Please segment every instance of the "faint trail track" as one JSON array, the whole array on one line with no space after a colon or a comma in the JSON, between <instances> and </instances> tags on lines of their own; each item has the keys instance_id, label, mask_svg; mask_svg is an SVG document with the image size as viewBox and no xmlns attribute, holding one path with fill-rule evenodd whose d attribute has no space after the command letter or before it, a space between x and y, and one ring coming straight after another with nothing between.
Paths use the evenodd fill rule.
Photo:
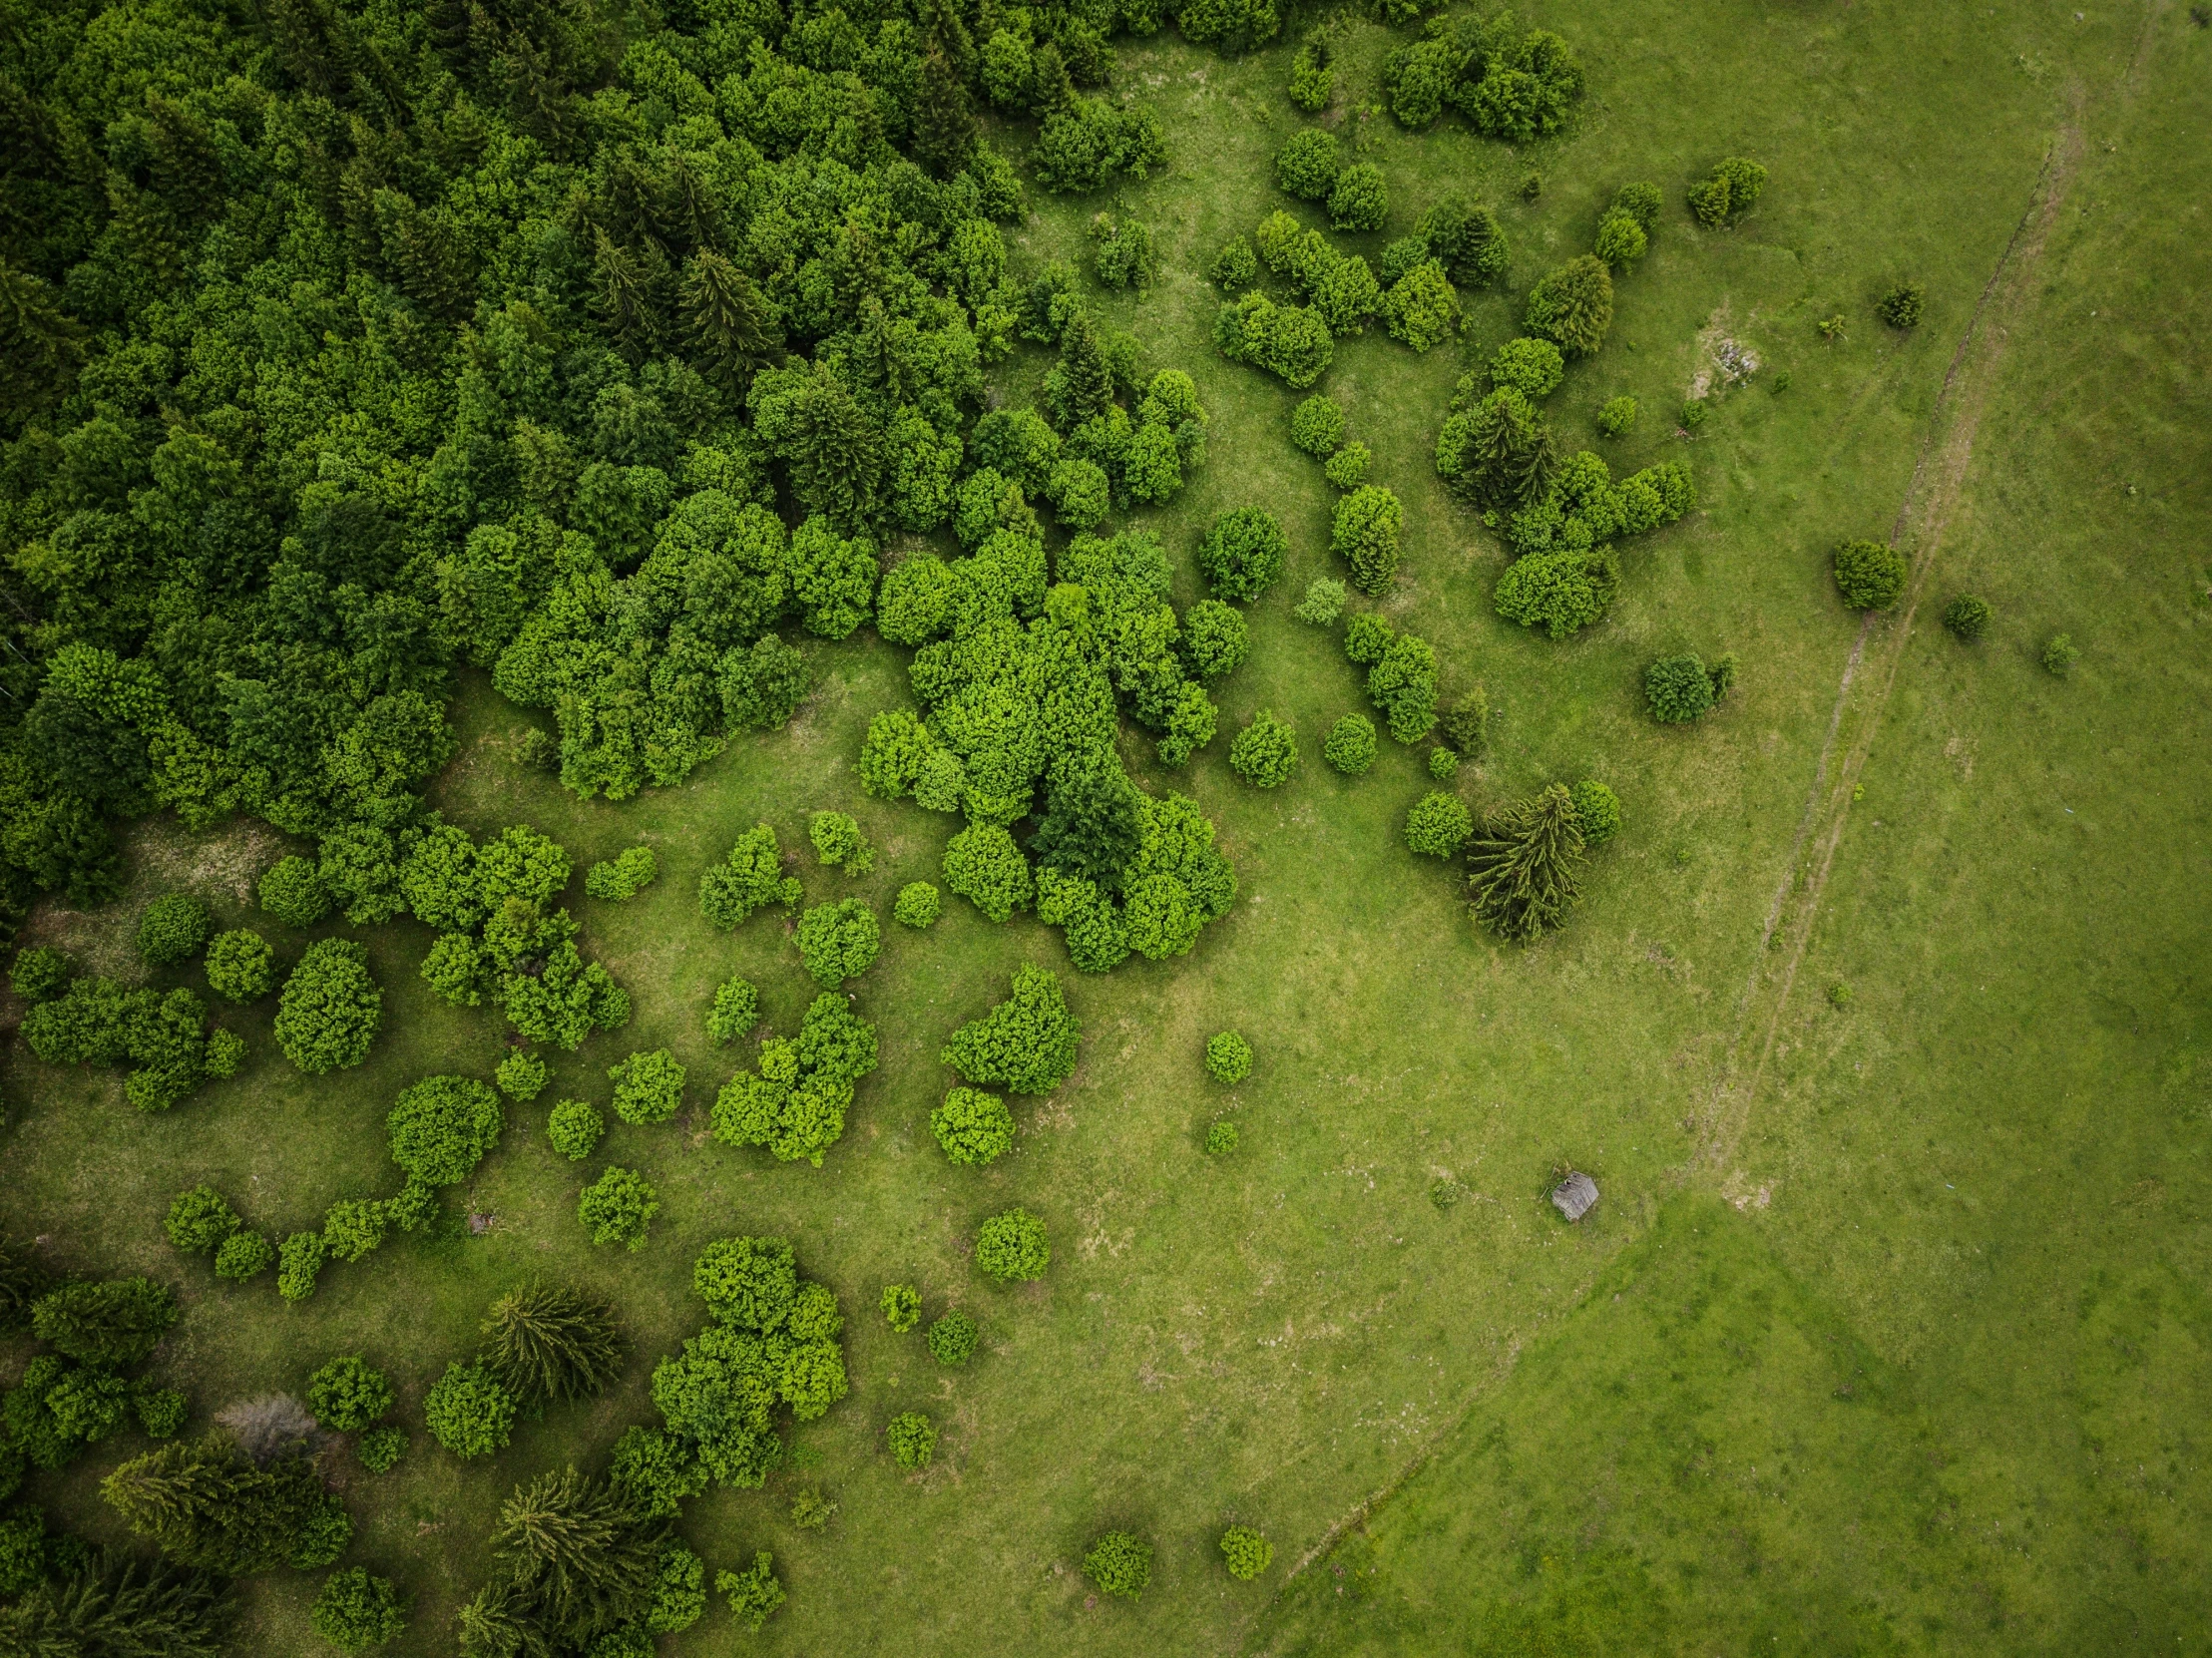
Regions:
<instances>
[{"instance_id":1,"label":"faint trail track","mask_svg":"<svg viewBox=\"0 0 2212 1658\"><path fill-rule=\"evenodd\" d=\"M1902 611L1888 626L1868 613L1843 670L1826 736L1787 866L1770 905L1757 958L1738 1001L1735 1029L1707 1105L1699 1116L1700 1144L1690 1167L1716 1172L1732 1158L1775 1046L1848 818L1852 795L1876 736L1971 460L1973 445L2009 337L2009 323L2024 303L2083 144L2077 113L2051 143L2021 218L1987 282L1951 362L1890 539L1902 548L1912 538L1911 572ZM1863 667L1873 686L1855 702ZM1747 1048L1755 1041L1758 1052L1746 1068ZM1779 950L1786 954L1778 967L1767 959Z\"/></svg>"}]
</instances>

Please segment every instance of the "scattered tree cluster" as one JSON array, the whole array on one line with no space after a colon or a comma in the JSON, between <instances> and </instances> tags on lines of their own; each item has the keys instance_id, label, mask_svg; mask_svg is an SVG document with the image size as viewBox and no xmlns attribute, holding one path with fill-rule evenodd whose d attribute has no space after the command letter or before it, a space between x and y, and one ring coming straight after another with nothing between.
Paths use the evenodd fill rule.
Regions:
<instances>
[{"instance_id":1,"label":"scattered tree cluster","mask_svg":"<svg viewBox=\"0 0 2212 1658\"><path fill-rule=\"evenodd\" d=\"M630 847L613 859L594 864L586 871L586 891L592 897L611 902L624 902L636 896L657 878L659 871L658 857L650 846Z\"/></svg>"},{"instance_id":2,"label":"scattered tree cluster","mask_svg":"<svg viewBox=\"0 0 2212 1658\"><path fill-rule=\"evenodd\" d=\"M1484 18L1455 13L1432 18L1421 42L1395 49L1385 61L1383 79L1393 115L1404 126L1418 131L1432 125L1447 106L1459 111L1480 134L1519 146L1559 131L1582 93L1582 74L1565 40L1544 29L1519 34L1511 13L1503 10Z\"/></svg>"},{"instance_id":3,"label":"scattered tree cluster","mask_svg":"<svg viewBox=\"0 0 2212 1658\"><path fill-rule=\"evenodd\" d=\"M140 1111L165 1111L194 1091L204 1078L230 1076L242 1060L245 1043L233 1032L209 1028L207 1007L195 993L182 987L164 994L150 989L127 989L114 979L78 976L57 991L52 970L60 960L57 953L39 959L26 978L32 989L46 993L25 1015L21 1028L23 1040L39 1058L51 1063L93 1064L126 1067L125 1095ZM287 1034L280 1017L279 1040Z\"/></svg>"},{"instance_id":4,"label":"scattered tree cluster","mask_svg":"<svg viewBox=\"0 0 2212 1658\"><path fill-rule=\"evenodd\" d=\"M956 1029L941 1054L941 1061L953 1067L971 1084L999 1084L1018 1094L1044 1094L1059 1086L1075 1068L1082 1027L1069 1010L1058 977L1046 970L1026 965L1013 975L1010 994L984 1017Z\"/></svg>"},{"instance_id":5,"label":"scattered tree cluster","mask_svg":"<svg viewBox=\"0 0 2212 1658\"><path fill-rule=\"evenodd\" d=\"M1733 685L1739 665L1735 653L1725 653L1708 666L1696 653L1680 653L1659 658L1648 665L1645 675L1646 703L1653 718L1661 723L1678 724L1694 722L1711 709Z\"/></svg>"},{"instance_id":6,"label":"scattered tree cluster","mask_svg":"<svg viewBox=\"0 0 2212 1658\"><path fill-rule=\"evenodd\" d=\"M1434 648L1418 636L1394 629L1386 620L1372 613L1359 613L1347 624L1344 647L1350 661L1368 668L1367 690L1373 707L1382 714L1393 739L1410 746L1428 735L1437 722L1438 675Z\"/></svg>"},{"instance_id":7,"label":"scattered tree cluster","mask_svg":"<svg viewBox=\"0 0 2212 1658\"><path fill-rule=\"evenodd\" d=\"M756 1069L740 1072L719 1090L709 1117L714 1138L729 1146L763 1146L780 1162L804 1159L819 1167L828 1148L841 1137L857 1081L873 1070L879 1059L875 1027L857 1017L844 994L824 990L809 1006L795 1039L771 1035L760 1038Z\"/></svg>"}]
</instances>

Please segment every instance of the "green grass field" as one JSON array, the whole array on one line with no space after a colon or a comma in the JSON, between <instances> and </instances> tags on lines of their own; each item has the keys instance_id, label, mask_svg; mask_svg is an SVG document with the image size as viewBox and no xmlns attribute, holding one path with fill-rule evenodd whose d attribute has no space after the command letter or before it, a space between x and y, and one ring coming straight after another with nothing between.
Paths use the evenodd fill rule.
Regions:
<instances>
[{"instance_id":1,"label":"green grass field","mask_svg":"<svg viewBox=\"0 0 2212 1658\"><path fill-rule=\"evenodd\" d=\"M1426 747L1347 780L1321 764L1320 734L1366 699L1338 638L1289 615L1328 553L1329 488L1287 438L1295 392L1212 351L1212 253L1273 208L1289 42L1235 62L1161 38L1120 42L1118 79L1159 106L1173 161L1120 200L1162 232L1161 284L1100 303L1160 365L1188 368L1211 415L1208 463L1153 525L1177 557L1177 602L1201 597L1191 553L1216 511L1266 504L1292 533L1288 577L1252 610L1253 655L1221 691L1223 735L1180 775L1124 744L1139 782L1196 794L1238 871L1239 902L1186 959L1080 977L1033 918L994 928L959 900L927 934L895 929L855 992L885 1056L821 1170L715 1144L705 1108L740 1059L703 1035L712 986L743 972L787 1033L814 992L772 911L725 936L696 915L698 874L758 820L801 848L809 809L853 810L880 850L869 876L805 869L807 902L935 879L949 819L863 799L851 766L870 715L908 702L904 652L873 639L807 646L817 689L787 731L739 742L676 789L585 805L514 758L529 717L474 680L433 803L478 836L527 821L588 863L643 839L662 857L661 882L624 907L568 895L588 947L636 997L633 1024L563 1056L434 1237L398 1239L294 1308L175 1257L158 1224L176 1190L210 1179L267 1232L312 1227L333 1199L394 1188L382 1118L400 1088L433 1070L488 1074L506 1027L493 1010L450 1010L416 976L431 934L410 922L363 934L386 998L382 1036L363 1067L312 1080L275 1054L267 1001L242 1015L247 1066L161 1117L132 1111L115 1072L53 1070L9 1045L0 1219L71 1267L179 1280L189 1312L155 1367L207 1413L352 1351L391 1371L414 1445L391 1475L343 1474L360 1562L401 1582L416 1613L394 1653L448 1652L500 1500L541 1468L598 1463L626 1425L652 1420L650 1368L701 1323L688 1262L713 1237L781 1233L841 1300L853 1387L761 1490L691 1502L681 1529L714 1571L768 1547L792 1598L757 1637L716 1610L667 1650L719 1653L2185 1652L2203 1648L2212 1521L2201 1464L2212 1386L2205 1159L2212 1107L2204 804L2211 799L2204 132L2212 129L2212 35L2179 7L1631 4L1523 11L1576 43L1591 90L1567 136L1517 154L1447 121L1422 136L1361 116L1394 35L1353 27L1326 116L1390 181L1389 240L1449 191L1496 205L1515 243L1508 289L1473 298L1468 342L1418 357L1379 329L1341 344L1324 382L1407 505L1406 562L1386 610L1498 708L1493 754L1459 786L1481 808L1557 779L1602 778L1627 810L1566 931L1525 950L1474 930L1454 871L1403 849ZM1492 613L1504 549L1440 488L1432 445L1455 380L1512 334L1530 282L1587 244L1601 204L1633 178L1668 197L1648 258L1620 280L1611 340L1549 402L1556 429L1626 470L1679 457L1697 476L1696 513L1623 549L1626 579L1609 621L1557 644ZM498 1292L537 1272L588 1283L620 1306L637 1350L619 1389L525 1425L499 1456L461 1464L422 1432L420 1400ZM926 1120L951 1078L937 1050L1027 961L1063 971L1086 1039L1070 1083L1020 1107L1017 1151L983 1172L947 1164ZM137 834L132 894L101 913L40 912L25 935L122 972L139 905L184 886L232 923L278 838L255 826L196 837L158 821ZM684 1112L571 1165L544 1137L551 1099L608 1099L613 1061L664 1043L691 1067ZM1739 688L1698 726L1661 728L1642 711L1643 665L1678 648L1742 654ZM643 1252L594 1251L574 1213L577 1189L610 1161L646 1171L664 1204ZM1835 596L1829 550L1904 523L1913 607L1863 624ZM1042 1284L1000 1291L967 1258L978 1221L1016 1201L1047 1217L1055 1262ZM979 1318L983 1351L949 1372L873 1312L894 1281ZM1772 175L1757 213L1733 231L1696 229L1680 194L1722 154L1755 155ZM314 1579L289 1572L248 1584L241 1652L307 1652ZM1299 727L1299 776L1262 794L1229 771L1226 737L1263 705ZM1157 1558L1139 1603L1100 1602L1077 1569L1089 1538L1114 1524L1147 1534ZM1017 262L1081 256L1098 200L1033 197ZM1670 419L1723 334L1764 362L1689 438ZM95 1490L133 1434L38 1487L87 1536L121 1538ZM883 1424L919 1408L944 1431L927 1472L894 1469ZM1258 1066L1233 1090L1204 1075L1203 1039L1226 1026L1252 1037ZM1274 1540L1267 1576L1234 1584L1213 1545L1232 1520ZM1558 1162L1591 1170L1604 1200L1571 1229L1543 1200ZM1996 609L1990 636L1962 646L1936 619L1970 589ZM1929 293L1916 331L1884 328L1872 302L1905 277ZM994 377L1011 405L1031 400L1049 358L1032 347ZM1590 417L1620 391L1644 408L1628 436L1599 446ZM840 1504L823 1532L788 1522L803 1485ZM2084 650L2065 680L2036 659L2059 630ZM1225 1159L1200 1149L1221 1114L1243 1135Z\"/></svg>"}]
</instances>

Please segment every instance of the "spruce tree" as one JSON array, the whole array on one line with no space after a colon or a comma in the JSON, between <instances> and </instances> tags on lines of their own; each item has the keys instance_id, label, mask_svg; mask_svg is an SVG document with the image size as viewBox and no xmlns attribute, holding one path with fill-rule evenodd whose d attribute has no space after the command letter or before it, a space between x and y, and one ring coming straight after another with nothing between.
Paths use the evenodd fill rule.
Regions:
<instances>
[{"instance_id":1,"label":"spruce tree","mask_svg":"<svg viewBox=\"0 0 2212 1658\"><path fill-rule=\"evenodd\" d=\"M582 1648L601 1632L644 1619L656 1586L666 1524L640 1516L620 1489L607 1479L582 1476L572 1467L520 1487L504 1506L493 1548L507 1568L511 1583L530 1608L529 1617L553 1640Z\"/></svg>"},{"instance_id":2,"label":"spruce tree","mask_svg":"<svg viewBox=\"0 0 2212 1658\"><path fill-rule=\"evenodd\" d=\"M286 1456L261 1469L225 1436L212 1435L196 1440L173 1442L118 1467L102 1482L102 1494L135 1532L150 1539L177 1563L234 1576L264 1571L287 1559L305 1525L324 1505L321 1483L308 1456Z\"/></svg>"},{"instance_id":3,"label":"spruce tree","mask_svg":"<svg viewBox=\"0 0 2212 1658\"><path fill-rule=\"evenodd\" d=\"M649 273L643 258L615 241L604 229L595 227L593 277L596 309L613 337L635 356L648 352L658 331L649 289Z\"/></svg>"},{"instance_id":4,"label":"spruce tree","mask_svg":"<svg viewBox=\"0 0 2212 1658\"><path fill-rule=\"evenodd\" d=\"M484 1325L488 1363L509 1391L526 1400L567 1401L600 1393L618 1373L626 1351L611 1306L567 1287L532 1283L509 1293L494 1304Z\"/></svg>"},{"instance_id":5,"label":"spruce tree","mask_svg":"<svg viewBox=\"0 0 2212 1658\"><path fill-rule=\"evenodd\" d=\"M166 1285L144 1277L100 1282L73 1282L41 1298L32 1308L33 1334L65 1356L91 1366L121 1366L135 1364L147 1358L180 1316L175 1293Z\"/></svg>"},{"instance_id":6,"label":"spruce tree","mask_svg":"<svg viewBox=\"0 0 2212 1658\"><path fill-rule=\"evenodd\" d=\"M1047 811L1031 843L1040 863L1090 881L1107 891L1119 890L1123 871L1135 860L1142 842L1143 798L1116 761L1108 754L1089 766L1071 768L1051 786Z\"/></svg>"},{"instance_id":7,"label":"spruce tree","mask_svg":"<svg viewBox=\"0 0 2212 1658\"><path fill-rule=\"evenodd\" d=\"M949 179L963 168L973 151L978 131L968 94L952 66L942 54L934 52L925 59L914 109L912 147L915 159L936 178Z\"/></svg>"},{"instance_id":8,"label":"spruce tree","mask_svg":"<svg viewBox=\"0 0 2212 1658\"><path fill-rule=\"evenodd\" d=\"M810 512L820 512L847 531L865 526L877 511L884 462L880 434L846 387L826 365L817 363L810 381L798 395L791 410L788 463L794 494Z\"/></svg>"},{"instance_id":9,"label":"spruce tree","mask_svg":"<svg viewBox=\"0 0 2212 1658\"><path fill-rule=\"evenodd\" d=\"M0 378L0 409L13 419L32 414L53 400L63 389L83 355L81 326L59 309L52 289L40 278L0 257L0 359L9 363L10 371Z\"/></svg>"},{"instance_id":10,"label":"spruce tree","mask_svg":"<svg viewBox=\"0 0 2212 1658\"><path fill-rule=\"evenodd\" d=\"M1030 89L1031 111L1042 121L1074 104L1077 95L1072 76L1058 47L1049 41L1033 55Z\"/></svg>"},{"instance_id":11,"label":"spruce tree","mask_svg":"<svg viewBox=\"0 0 2212 1658\"><path fill-rule=\"evenodd\" d=\"M1509 940L1532 942L1562 922L1577 896L1577 880L1584 842L1570 794L1563 785L1553 784L1532 799L1517 802L1488 818L1470 848L1472 907L1478 919Z\"/></svg>"},{"instance_id":12,"label":"spruce tree","mask_svg":"<svg viewBox=\"0 0 2212 1658\"><path fill-rule=\"evenodd\" d=\"M1092 325L1088 311L1079 309L1069 322L1062 338L1062 353L1057 366L1056 388L1063 425L1069 430L1102 413L1112 403L1113 385L1111 368Z\"/></svg>"},{"instance_id":13,"label":"spruce tree","mask_svg":"<svg viewBox=\"0 0 2212 1658\"><path fill-rule=\"evenodd\" d=\"M722 254L702 247L686 262L679 298L682 314L696 354L710 376L729 389L740 388L757 365L781 342L781 330L772 306L749 275Z\"/></svg>"},{"instance_id":14,"label":"spruce tree","mask_svg":"<svg viewBox=\"0 0 2212 1658\"><path fill-rule=\"evenodd\" d=\"M0 1653L57 1658L143 1655L147 1658L217 1658L228 1649L227 1630L231 1609L226 1582L211 1573L104 1552L89 1557L67 1575L47 1579L0 1613Z\"/></svg>"},{"instance_id":15,"label":"spruce tree","mask_svg":"<svg viewBox=\"0 0 2212 1658\"><path fill-rule=\"evenodd\" d=\"M1455 491L1482 506L1514 510L1545 496L1557 465L1556 445L1543 415L1518 391L1503 387L1486 397L1460 427L1464 434L1459 470L1447 481Z\"/></svg>"}]
</instances>

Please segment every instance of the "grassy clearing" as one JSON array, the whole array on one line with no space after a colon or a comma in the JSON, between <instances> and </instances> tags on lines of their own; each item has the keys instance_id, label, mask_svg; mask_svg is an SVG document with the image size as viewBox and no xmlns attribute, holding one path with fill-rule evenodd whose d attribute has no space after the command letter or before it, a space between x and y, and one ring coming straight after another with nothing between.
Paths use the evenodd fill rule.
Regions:
<instances>
[{"instance_id":1,"label":"grassy clearing","mask_svg":"<svg viewBox=\"0 0 2212 1658\"><path fill-rule=\"evenodd\" d=\"M2180 668L2207 573L2178 571L2147 607L2144 551L2203 515L2181 415L2157 414L2138 497L2088 494L2142 438L2142 366L2190 362L2167 307L2187 255L2178 194L2162 241L2127 242L2116 207L2171 192L2190 113L2147 84L2131 122L2097 125L2141 14L1849 12L1823 17L1634 5L1605 20L1532 12L1576 40L1593 92L1575 133L1531 154L1368 122L1394 207L1370 253L1449 189L1497 203L1517 243L1512 292L1581 247L1615 185L1650 177L1670 198L1651 255L1622 282L1612 341L1550 404L1569 441L1617 391L1644 403L1613 470L1686 451L1669 427L1716 321L1795 382L1733 393L1687 448L1702 500L1694 519L1626 549L1626 590L1609 623L1557 646L1490 614L1501 554L1437 488L1429 453L1461 356L1345 341L1325 382L1409 509L1406 571L1388 608L1502 708L1497 752L1463 787L1479 802L1581 774L1610 781L1629 811L1570 931L1532 952L1498 951L1464 924L1452 875L1401 850L1397 825L1427 777L1396 744L1357 782L1319 763L1320 733L1365 698L1334 640L1288 616L1327 555L1330 490L1286 436L1295 393L1212 354L1203 264L1271 207L1287 48L1233 64L1168 42L1123 45L1120 77L1159 103L1177 161L1126 199L1163 232L1162 285L1105 306L1198 384L1213 418L1210 462L1157 524L1182 566L1214 511L1261 501L1292 530L1290 574L1253 612L1254 653L1223 694L1224 733L1176 785L1216 817L1243 896L1188 960L1071 982L1085 1058L1068 1086L1021 1109L1018 1151L986 1172L950 1168L927 1134L942 1039L1029 959L1066 970L1058 940L1028 920L992 929L959 900L926 936L896 930L856 992L885 1051L825 1168L781 1167L704 1139L704 1105L738 1061L702 1034L712 984L741 971L785 1032L813 992L774 916L724 937L695 917L697 874L756 820L801 849L808 808L855 810L880 851L869 877L806 869L808 902L934 877L947 820L861 800L848 768L870 713L903 702L903 653L872 642L815 650L820 689L789 733L739 745L675 791L583 806L509 758L523 716L473 684L438 803L479 835L527 820L589 862L644 839L662 855L661 883L621 908L572 897L588 946L637 996L634 1025L567 1057L463 1195L490 1230L392 1244L296 1309L176 1266L157 1224L176 1188L212 1178L268 1230L312 1225L333 1198L392 1186L381 1115L403 1084L434 1069L489 1073L502 1026L437 1004L414 976L429 935L405 925L366 938L387 996L385 1035L362 1069L311 1082L273 1055L265 1004L237 1022L255 1045L246 1071L155 1120L131 1112L115 1079L6 1058L12 1181L0 1214L77 1266L181 1275L191 1311L165 1365L204 1413L352 1350L392 1369L416 1446L392 1476L351 1476L357 1559L402 1580L418 1606L403 1652L443 1652L499 1498L540 1467L596 1457L648 1405L649 1363L698 1324L684 1284L697 1247L731 1231L784 1232L845 1307L854 1397L796 1437L798 1467L691 1505L683 1528L714 1568L769 1546L793 1598L757 1640L716 1614L680 1641L684 1652L954 1651L1378 1650L1436 1651L1480 1598L1593 1600L1661 1635L1974 1645L1957 1570L1998 1585L2009 1631L2087 1632L2099 1606L2142 1617L2198 1549L2203 1516L2121 1461L2192 1456L2179 1435L2202 1318L2189 1147L2202 1151L2203 996L2179 952L2203 910L2174 853L2206 780L2155 737L2201 717L2203 684ZM1722 1179L1743 1213L1681 1190L1858 625L1833 600L1824 555L1841 535L1886 533L1973 298L2013 230L2074 80L2091 89L2090 213L2053 252L2041 317L2119 305L2113 332L2052 334L1986 435L1955 552L2004 620L1975 656L1920 622L1876 756L1871 827L1849 837L1772 1086ZM641 1354L615 1395L526 1427L500 1457L463 1467L420 1434L419 1399L499 1289L540 1270L603 1288L625 1312ZM551 1099L608 1099L607 1064L665 1043L692 1067L686 1114L569 1165L544 1141ZM1746 679L1725 709L1688 732L1651 726L1634 692L1644 662L1675 648L1741 651ZM573 1213L576 1190L610 1160L645 1169L664 1203L644 1253L592 1252ZM1339 1558L1388 1586L1345 1616L1327 1565L1268 1597L1351 1507L1435 1446L1452 1448ZM963 1256L980 1217L1017 1200L1048 1217L1056 1263L1043 1285L992 1291ZM979 1317L984 1351L948 1373L871 1312L892 1280ZM155 831L142 853L140 902L183 872L221 908L260 849ZM1678 190L1738 149L1774 173L1758 215L1723 236L1690 228ZM2006 1487L2037 1493L2055 1544L2021 1559L1928 1527ZM1225 736L1263 704L1299 725L1305 766L1286 790L1256 794L1227 771ZM1160 1553L1140 1606L1090 1606L1075 1562L1109 1524L1147 1531ZM308 1578L254 1584L246 1651L307 1651ZM1099 203L1040 202L1020 256L1077 255ZM1558 1158L1594 1169L1607 1200L1570 1232L1540 1201ZM1775 1491L1694 1471L1735 1467L1741 1434L1804 1472L1785 1520ZM946 1434L926 1475L895 1472L882 1424L927 1409ZM1231 1519L1276 1540L1269 1579L1233 1586L1211 1548ZM1259 1048L1254 1076L1226 1091L1202 1073L1203 1037L1232 1025ZM1928 320L1904 337L1873 322L1871 299L1901 274L1929 288ZM2038 679L2030 649L2065 624L2092 652L2070 685ZM41 1494L98 1534L98 1455ZM39 921L93 959L136 911ZM787 1524L789 1491L818 1481L842 1506L824 1534ZM1361 102L1389 37L1356 30L1339 83ZM1476 302L1478 358L1515 330L1504 296ZM1831 1400L1838 1350L1874 1379L1864 1410ZM1716 1566L1696 1542L1717 1524L1763 1539ZM1205 1126L1229 1110L1244 1134L1232 1157L1202 1156ZM1806 1014L1831 978L1860 989L1848 1019ZM1993 1310L2057 1305L2065 1342ZM1030 353L999 378L1021 402L1046 366ZM1621 1470L1594 1498L1576 1471L1596 1457ZM1927 1443L1967 1458L1964 1473L1919 1466ZM1798 1601L1758 1592L1817 1564ZM2204 49L2172 16L2160 52ZM1864 1467L1897 1470L1863 1510ZM1585 1457L1550 1459L1565 1423Z\"/></svg>"}]
</instances>

